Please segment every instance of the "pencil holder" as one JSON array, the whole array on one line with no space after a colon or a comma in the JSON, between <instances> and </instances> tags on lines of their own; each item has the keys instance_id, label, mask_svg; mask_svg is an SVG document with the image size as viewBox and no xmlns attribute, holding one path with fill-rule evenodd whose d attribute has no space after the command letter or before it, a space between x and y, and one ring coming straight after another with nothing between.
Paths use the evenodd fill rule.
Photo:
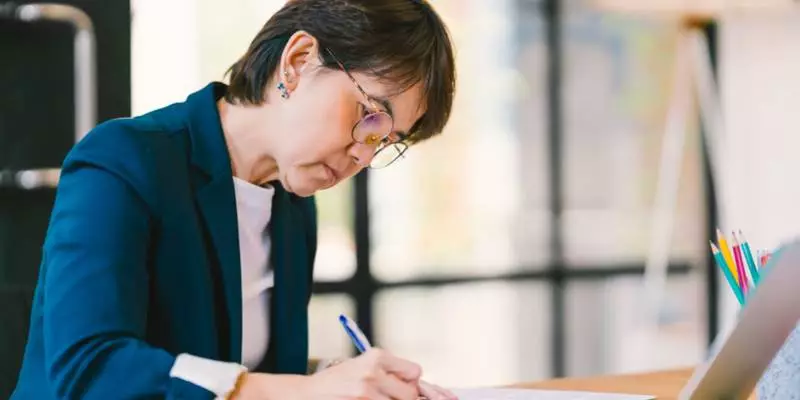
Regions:
<instances>
[{"instance_id":1,"label":"pencil holder","mask_svg":"<svg viewBox=\"0 0 800 400\"><path fill-rule=\"evenodd\" d=\"M763 374L756 386L756 394L758 400L791 400L800 399L800 323L795 328L789 335L784 343Z\"/></svg>"}]
</instances>

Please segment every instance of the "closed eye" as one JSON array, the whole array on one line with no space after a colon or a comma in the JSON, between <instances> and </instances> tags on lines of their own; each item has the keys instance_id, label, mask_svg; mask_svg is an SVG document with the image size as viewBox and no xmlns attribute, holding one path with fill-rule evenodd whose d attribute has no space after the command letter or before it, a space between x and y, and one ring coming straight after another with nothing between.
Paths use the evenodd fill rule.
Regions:
<instances>
[{"instance_id":1,"label":"closed eye","mask_svg":"<svg viewBox=\"0 0 800 400\"><path fill-rule=\"evenodd\" d=\"M405 135L400 133L396 131L391 133L385 138L384 137L382 144L387 145L399 143L403 142L406 138L406 136Z\"/></svg>"}]
</instances>

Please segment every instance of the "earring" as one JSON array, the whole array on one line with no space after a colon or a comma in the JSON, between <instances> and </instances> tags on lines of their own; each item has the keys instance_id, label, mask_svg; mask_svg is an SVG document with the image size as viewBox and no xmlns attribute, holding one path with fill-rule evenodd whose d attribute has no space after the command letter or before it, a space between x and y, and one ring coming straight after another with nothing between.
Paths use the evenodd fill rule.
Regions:
<instances>
[{"instance_id":1,"label":"earring","mask_svg":"<svg viewBox=\"0 0 800 400\"><path fill-rule=\"evenodd\" d=\"M278 83L277 88L280 93L282 98L284 99L288 99L289 97L289 91L288 89L283 82L279 82L281 83Z\"/></svg>"},{"instance_id":2,"label":"earring","mask_svg":"<svg viewBox=\"0 0 800 400\"><path fill-rule=\"evenodd\" d=\"M281 97L284 99L288 99L289 97L289 90L282 81L278 83L277 88L280 93L281 93ZM288 71L283 71L284 78L288 81L290 81L290 77Z\"/></svg>"}]
</instances>

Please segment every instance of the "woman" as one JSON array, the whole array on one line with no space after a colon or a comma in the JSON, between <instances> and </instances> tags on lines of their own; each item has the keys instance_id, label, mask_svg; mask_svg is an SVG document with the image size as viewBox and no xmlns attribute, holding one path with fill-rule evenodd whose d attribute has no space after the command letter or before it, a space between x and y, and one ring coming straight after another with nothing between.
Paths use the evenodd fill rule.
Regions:
<instances>
[{"instance_id":1,"label":"woman","mask_svg":"<svg viewBox=\"0 0 800 400\"><path fill-rule=\"evenodd\" d=\"M416 399L419 392L433 399L453 396L421 381L419 366L378 349L307 376L307 310L316 242L316 214L311 194L338 184L368 166L387 167L411 145L441 132L449 116L455 85L453 54L445 26L427 2L408 0L291 0L266 23L242 58L230 68L230 84L212 83L184 101L137 118L110 121L95 128L66 157L45 245L26 352L14 399L230 398L235 399Z\"/></svg>"}]
</instances>

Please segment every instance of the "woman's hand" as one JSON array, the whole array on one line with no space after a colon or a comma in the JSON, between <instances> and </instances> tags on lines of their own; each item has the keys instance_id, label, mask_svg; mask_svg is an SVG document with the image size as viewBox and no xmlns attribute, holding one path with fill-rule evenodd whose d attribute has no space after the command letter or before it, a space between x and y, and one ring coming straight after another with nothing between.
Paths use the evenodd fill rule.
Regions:
<instances>
[{"instance_id":1,"label":"woman's hand","mask_svg":"<svg viewBox=\"0 0 800 400\"><path fill-rule=\"evenodd\" d=\"M418 388L421 369L417 364L398 358L383 350L373 349L357 357L338 364L309 377L308 394L303 400L343 399L398 400L416 400L419 394Z\"/></svg>"},{"instance_id":2,"label":"woman's hand","mask_svg":"<svg viewBox=\"0 0 800 400\"><path fill-rule=\"evenodd\" d=\"M457 397L451 392L439 386L421 380L419 384L419 393L423 399L432 400L457 400ZM324 360L319 363L316 372L317 373L334 366L340 364L347 359L334 359L332 360Z\"/></svg>"},{"instance_id":3,"label":"woman's hand","mask_svg":"<svg viewBox=\"0 0 800 400\"><path fill-rule=\"evenodd\" d=\"M375 400L418 400L421 370L417 364L398 358L383 350L373 349L357 357L309 376L287 375L277 375L250 373L245 379L236 400L360 400L364 399Z\"/></svg>"},{"instance_id":4,"label":"woman's hand","mask_svg":"<svg viewBox=\"0 0 800 400\"><path fill-rule=\"evenodd\" d=\"M424 381L420 381L419 385L420 389L420 394L429 400L456 400L458 399L454 394L447 390L443 388L436 385L431 384Z\"/></svg>"}]
</instances>

